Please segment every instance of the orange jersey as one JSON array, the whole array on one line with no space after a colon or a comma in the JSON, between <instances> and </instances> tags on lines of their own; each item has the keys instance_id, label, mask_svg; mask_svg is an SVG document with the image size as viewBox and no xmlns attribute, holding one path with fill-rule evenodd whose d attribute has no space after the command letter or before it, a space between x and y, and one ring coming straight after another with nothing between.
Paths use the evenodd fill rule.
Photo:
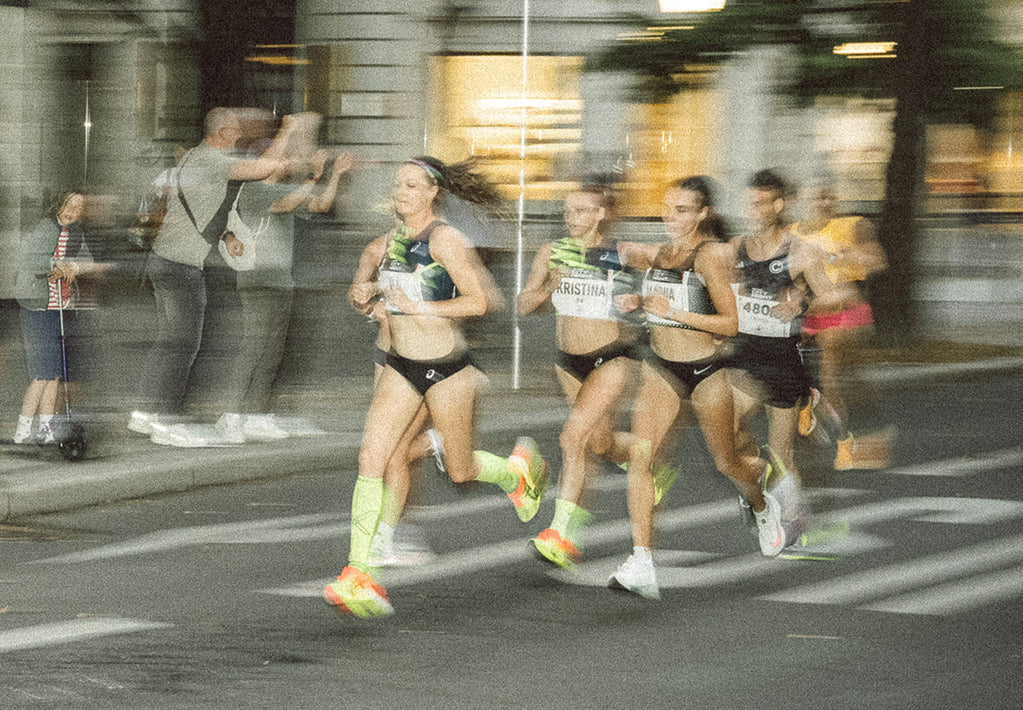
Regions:
<instances>
[{"instance_id":1,"label":"orange jersey","mask_svg":"<svg viewBox=\"0 0 1023 710\"><path fill-rule=\"evenodd\" d=\"M846 249L857 245L856 232L857 223L864 218L856 216L833 218L819 232L812 234L806 234L801 231L802 223L797 223L792 227L801 239L822 249L832 255L833 259L825 264L825 271L830 280L835 284L852 281L863 281L867 276L865 268L860 265L847 262L836 262L833 258L840 255Z\"/></svg>"}]
</instances>

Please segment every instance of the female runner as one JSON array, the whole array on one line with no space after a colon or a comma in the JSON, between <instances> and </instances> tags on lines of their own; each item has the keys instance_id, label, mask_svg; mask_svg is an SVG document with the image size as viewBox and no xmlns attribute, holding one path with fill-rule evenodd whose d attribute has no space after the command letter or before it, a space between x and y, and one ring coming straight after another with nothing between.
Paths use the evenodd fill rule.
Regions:
<instances>
[{"instance_id":1,"label":"female runner","mask_svg":"<svg viewBox=\"0 0 1023 710\"><path fill-rule=\"evenodd\" d=\"M737 334L738 318L732 286L732 250L725 242L721 222L713 212L711 188L707 178L696 176L674 182L665 193L663 217L671 240L656 247L647 264L642 291L650 336L651 356L643 363L641 381L633 419L634 454L628 469L628 503L634 543L633 553L609 579L609 587L625 589L650 598L660 597L650 550L654 507L665 491L666 485L657 486L650 462L657 462L656 470L666 470L662 463L674 446L673 435L684 418L683 403L689 399L717 469L730 478L755 511L766 511L768 503L760 482L768 463L756 457L741 457L737 454L733 430L734 417L730 383L719 358L723 340ZM764 517L761 535L770 534L771 518Z\"/></svg>"},{"instance_id":2,"label":"female runner","mask_svg":"<svg viewBox=\"0 0 1023 710\"><path fill-rule=\"evenodd\" d=\"M636 279L625 271L642 246L609 239L603 233L614 211L614 195L609 187L590 184L567 195L564 214L568 236L542 247L535 257L527 283L517 299L518 313L527 314L550 302L556 313L556 338L561 357L554 370L572 410L560 435L563 463L553 522L532 542L543 559L563 568L571 568L580 557L582 531L592 516L578 504L587 476L588 468L596 463L587 455L592 452L619 464L629 460L628 435L615 435L614 424L628 389L632 386L638 365L635 349L639 328L628 322L622 309L624 296L635 289Z\"/></svg>"},{"instance_id":3,"label":"female runner","mask_svg":"<svg viewBox=\"0 0 1023 710\"><path fill-rule=\"evenodd\" d=\"M871 308L864 296L862 284L867 277L884 269L886 265L884 253L868 220L858 216L838 216L836 194L826 181L811 186L810 196L812 213L810 219L793 225L793 231L803 240L823 249L829 255L823 269L836 287L836 306L826 311L812 304L802 321L803 338L813 340L820 349L820 384L824 400L833 412L837 429L837 451L833 466L837 471L858 468L883 468L887 463L887 442L884 436L854 441L848 426L850 396L856 391L862 391L863 384L850 375L857 364L857 356L864 340L872 330L873 318ZM815 425L814 409L817 403L814 398L800 411L799 432L809 436Z\"/></svg>"},{"instance_id":4,"label":"female runner","mask_svg":"<svg viewBox=\"0 0 1023 710\"><path fill-rule=\"evenodd\" d=\"M535 515L547 484L547 469L532 440L522 437L509 459L472 449L475 401L480 374L473 365L458 319L482 315L501 301L499 292L464 235L437 217L444 195L448 192L478 203L494 194L467 163L448 166L431 157L408 160L398 170L395 188L395 211L403 225L389 234L385 259L379 268L378 288L387 306L391 346L368 412L359 459L359 472L352 498L349 562L335 581L325 586L324 600L341 612L365 618L394 613L383 586L374 577L376 570L369 563L371 544L384 507L383 477L387 466L423 402L445 444L447 472L454 482L479 481L497 484L509 495L521 520L528 521Z\"/></svg>"},{"instance_id":5,"label":"female runner","mask_svg":"<svg viewBox=\"0 0 1023 710\"><path fill-rule=\"evenodd\" d=\"M414 468L421 459L433 455L441 472L446 472L443 462L443 449L439 435L434 428L421 432L428 419L427 408L423 403L388 463L384 478L384 507L372 545L370 563L374 567L417 565L428 561L431 554L420 531L415 526L404 525L399 544L395 544L395 534L410 491ZM349 304L379 326L374 352L374 387L378 383L386 365L387 355L391 348L385 303L376 298L379 267L385 258L390 234L386 234L368 243L362 253L348 293Z\"/></svg>"}]
</instances>

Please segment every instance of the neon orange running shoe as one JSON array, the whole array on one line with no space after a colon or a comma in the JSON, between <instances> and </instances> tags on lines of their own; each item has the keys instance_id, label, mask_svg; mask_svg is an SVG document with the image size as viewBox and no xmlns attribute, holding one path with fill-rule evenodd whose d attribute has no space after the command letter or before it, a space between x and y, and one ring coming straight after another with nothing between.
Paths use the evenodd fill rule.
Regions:
<instances>
[{"instance_id":1,"label":"neon orange running shoe","mask_svg":"<svg viewBox=\"0 0 1023 710\"><path fill-rule=\"evenodd\" d=\"M520 437L508 461L519 474L519 484L516 490L508 495L515 506L517 515L522 522L528 522L536 515L549 482L549 467L540 455L535 441L529 437Z\"/></svg>"},{"instance_id":2,"label":"neon orange running shoe","mask_svg":"<svg viewBox=\"0 0 1023 710\"><path fill-rule=\"evenodd\" d=\"M805 437L810 435L817 426L817 419L815 411L820 401L821 396L820 391L815 388L811 388L807 403L800 409L798 419L798 431L801 436Z\"/></svg>"},{"instance_id":3,"label":"neon orange running shoe","mask_svg":"<svg viewBox=\"0 0 1023 710\"><path fill-rule=\"evenodd\" d=\"M581 558L581 551L554 528L548 528L540 533L538 537L533 539L532 543L543 560L567 570L572 568Z\"/></svg>"},{"instance_id":4,"label":"neon orange running shoe","mask_svg":"<svg viewBox=\"0 0 1023 710\"><path fill-rule=\"evenodd\" d=\"M352 566L346 566L336 580L324 588L324 601L339 613L345 615L353 615L360 618L368 618L392 615L394 610L388 599L385 588L360 569Z\"/></svg>"}]
</instances>

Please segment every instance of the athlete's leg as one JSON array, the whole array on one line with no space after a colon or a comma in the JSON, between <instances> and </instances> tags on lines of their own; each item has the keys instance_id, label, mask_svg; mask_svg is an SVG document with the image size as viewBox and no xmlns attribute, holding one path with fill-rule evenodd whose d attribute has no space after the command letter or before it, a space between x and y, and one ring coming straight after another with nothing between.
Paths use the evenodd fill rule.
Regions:
<instances>
[{"instance_id":1,"label":"athlete's leg","mask_svg":"<svg viewBox=\"0 0 1023 710\"><path fill-rule=\"evenodd\" d=\"M844 439L848 435L849 397L850 393L849 368L852 350L860 339L859 328L851 329L833 327L824 329L815 334L820 351L820 377L822 394L837 416L838 431L837 438Z\"/></svg>"},{"instance_id":2,"label":"athlete's leg","mask_svg":"<svg viewBox=\"0 0 1023 710\"><path fill-rule=\"evenodd\" d=\"M587 469L586 460L591 438L596 430L619 410L622 400L632 381L637 363L631 359L619 357L592 371L576 392L571 411L560 435L560 443L563 455L562 471L559 480L558 500L578 501L585 483Z\"/></svg>"},{"instance_id":3,"label":"athlete's leg","mask_svg":"<svg viewBox=\"0 0 1023 710\"><path fill-rule=\"evenodd\" d=\"M481 375L475 367L468 366L430 387L425 398L429 414L444 443L448 473L453 482L462 483L474 480L479 476L480 469L473 452L476 395Z\"/></svg>"},{"instance_id":4,"label":"athlete's leg","mask_svg":"<svg viewBox=\"0 0 1023 710\"><path fill-rule=\"evenodd\" d=\"M424 426L428 420L428 411L425 404L420 406L413 420L399 442L387 465L384 478L386 491L384 512L382 521L392 527L396 526L406 505L410 490L413 488L413 468L418 473L417 463L427 455L420 443Z\"/></svg>"},{"instance_id":5,"label":"athlete's leg","mask_svg":"<svg viewBox=\"0 0 1023 710\"><path fill-rule=\"evenodd\" d=\"M634 546L651 547L652 539L654 496L654 481L651 468L653 460L661 453L662 446L681 411L682 399L678 391L666 378L674 379L672 375L662 372L647 362L641 364L641 379L632 418L633 451L629 462L627 482L627 499Z\"/></svg>"},{"instance_id":6,"label":"athlete's leg","mask_svg":"<svg viewBox=\"0 0 1023 710\"><path fill-rule=\"evenodd\" d=\"M769 444L773 453L783 464L788 472L798 476L794 453L794 443L797 431L798 419L798 407L794 406L785 408L768 405L767 408Z\"/></svg>"},{"instance_id":7,"label":"athlete's leg","mask_svg":"<svg viewBox=\"0 0 1023 710\"><path fill-rule=\"evenodd\" d=\"M740 456L736 446L734 403L741 395L735 394L724 371L720 370L698 384L691 396L691 400L708 448L719 472L727 476L756 512L765 508L761 479L766 469L767 463L755 455Z\"/></svg>"},{"instance_id":8,"label":"athlete's leg","mask_svg":"<svg viewBox=\"0 0 1023 710\"><path fill-rule=\"evenodd\" d=\"M368 560L372 539L383 511L384 499L383 478L388 463L422 403L422 397L406 379L392 368L385 368L376 386L367 416L359 459L359 474L352 500L351 529L349 564L368 572Z\"/></svg>"},{"instance_id":9,"label":"athlete's leg","mask_svg":"<svg viewBox=\"0 0 1023 710\"><path fill-rule=\"evenodd\" d=\"M747 372L737 369L726 369L725 373L731 387L731 394L733 409L733 429L735 433L735 447L740 456L758 457L758 447L750 429L753 417L760 409L764 401L763 387L756 383Z\"/></svg>"}]
</instances>

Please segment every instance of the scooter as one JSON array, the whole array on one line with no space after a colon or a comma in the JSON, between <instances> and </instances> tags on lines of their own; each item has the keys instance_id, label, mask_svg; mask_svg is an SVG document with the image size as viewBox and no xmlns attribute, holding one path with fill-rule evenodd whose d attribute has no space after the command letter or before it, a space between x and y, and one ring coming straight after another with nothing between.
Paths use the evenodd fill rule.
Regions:
<instances>
[{"instance_id":1,"label":"scooter","mask_svg":"<svg viewBox=\"0 0 1023 710\"><path fill-rule=\"evenodd\" d=\"M64 314L63 279L57 279L57 285L59 321L60 325L60 341L62 372L61 384L64 397L65 419L55 426L54 435L58 451L65 460L73 462L81 460L86 454L87 446L84 429L81 425L73 420L68 389L68 368Z\"/></svg>"}]
</instances>

